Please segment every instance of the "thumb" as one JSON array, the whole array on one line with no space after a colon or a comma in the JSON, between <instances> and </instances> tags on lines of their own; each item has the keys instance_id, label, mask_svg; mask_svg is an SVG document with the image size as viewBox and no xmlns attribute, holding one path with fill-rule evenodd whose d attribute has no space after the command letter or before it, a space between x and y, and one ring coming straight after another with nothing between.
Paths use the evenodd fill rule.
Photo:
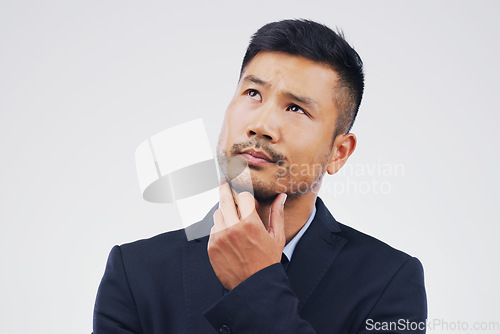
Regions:
<instances>
[{"instance_id":1,"label":"thumb","mask_svg":"<svg viewBox=\"0 0 500 334\"><path fill-rule=\"evenodd\" d=\"M269 227L269 232L271 236L275 239L283 241L283 245L286 240L284 228L284 206L287 196L288 195L284 193L280 193L274 200L271 206L270 212Z\"/></svg>"}]
</instances>

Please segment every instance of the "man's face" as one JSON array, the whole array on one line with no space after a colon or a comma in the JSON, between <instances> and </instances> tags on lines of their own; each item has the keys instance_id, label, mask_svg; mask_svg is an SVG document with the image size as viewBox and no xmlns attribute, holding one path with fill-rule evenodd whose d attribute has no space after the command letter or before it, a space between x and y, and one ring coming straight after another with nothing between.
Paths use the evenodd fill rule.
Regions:
<instances>
[{"instance_id":1,"label":"man's face","mask_svg":"<svg viewBox=\"0 0 500 334\"><path fill-rule=\"evenodd\" d=\"M227 109L218 143L217 152L222 171L226 172L227 168L224 157L239 157L248 161L255 198L260 201L271 202L278 193L286 192L289 198L296 198L313 190L317 191L331 155L334 130L338 112L334 99L334 94L338 76L330 67L301 57L278 52L261 52L254 57L245 69L238 84L236 92Z\"/></svg>"}]
</instances>

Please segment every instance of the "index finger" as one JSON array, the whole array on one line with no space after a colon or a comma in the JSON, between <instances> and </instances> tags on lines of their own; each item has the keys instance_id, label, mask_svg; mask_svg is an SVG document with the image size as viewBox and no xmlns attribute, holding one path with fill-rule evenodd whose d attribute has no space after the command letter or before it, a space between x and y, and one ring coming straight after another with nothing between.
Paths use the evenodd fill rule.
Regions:
<instances>
[{"instance_id":1,"label":"index finger","mask_svg":"<svg viewBox=\"0 0 500 334\"><path fill-rule=\"evenodd\" d=\"M226 182L220 185L219 190L220 199L219 202L219 207L221 210L226 226L227 227L231 226L239 222L239 217L235 202L230 188L228 183Z\"/></svg>"}]
</instances>

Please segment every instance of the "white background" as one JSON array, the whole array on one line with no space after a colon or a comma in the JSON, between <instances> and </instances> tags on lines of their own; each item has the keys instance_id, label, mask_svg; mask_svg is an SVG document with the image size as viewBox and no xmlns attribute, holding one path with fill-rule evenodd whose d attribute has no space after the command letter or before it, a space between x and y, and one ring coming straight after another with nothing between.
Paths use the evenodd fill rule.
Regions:
<instances>
[{"instance_id":1,"label":"white background","mask_svg":"<svg viewBox=\"0 0 500 334\"><path fill-rule=\"evenodd\" d=\"M182 2L80 1L0 1L0 229L0 333L91 333L93 303L111 246L159 234L180 220L174 205L154 205L141 200L134 160L135 147L148 137L171 126L202 116L214 148L224 111L234 91L241 61L251 34L267 22L288 18L309 18L344 30L347 39L363 57L366 71L366 93L353 131L360 140L349 164L363 168L365 175L345 174L327 178L322 197L338 220L372 235L422 260L425 270L430 319L453 321L499 321L500 246L498 241L500 229L498 189L500 185L498 80L500 73L498 2L492 1L190 1ZM371 173L373 166L402 166L404 173ZM374 181L384 182L385 194L364 186ZM331 191L334 184L346 184L345 190Z\"/></svg>"}]
</instances>

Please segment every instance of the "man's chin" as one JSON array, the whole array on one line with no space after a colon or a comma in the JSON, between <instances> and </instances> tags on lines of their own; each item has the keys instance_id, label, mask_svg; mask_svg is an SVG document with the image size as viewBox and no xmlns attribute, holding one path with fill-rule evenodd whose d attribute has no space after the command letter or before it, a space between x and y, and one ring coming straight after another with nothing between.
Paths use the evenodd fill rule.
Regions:
<instances>
[{"instance_id":1,"label":"man's chin","mask_svg":"<svg viewBox=\"0 0 500 334\"><path fill-rule=\"evenodd\" d=\"M255 199L263 203L268 201L272 201L280 192L272 186L272 182L266 182L262 180L255 175L244 175L245 173L240 176L229 181L231 188L238 193L246 191L254 195Z\"/></svg>"},{"instance_id":2,"label":"man's chin","mask_svg":"<svg viewBox=\"0 0 500 334\"><path fill-rule=\"evenodd\" d=\"M271 205L274 200L278 194L274 193L273 194L269 193L262 193L256 192L254 196L260 205Z\"/></svg>"},{"instance_id":3,"label":"man's chin","mask_svg":"<svg viewBox=\"0 0 500 334\"><path fill-rule=\"evenodd\" d=\"M279 193L284 192L279 190L273 182L266 182L255 177L252 177L253 189L255 199L261 204L271 204Z\"/></svg>"}]
</instances>

